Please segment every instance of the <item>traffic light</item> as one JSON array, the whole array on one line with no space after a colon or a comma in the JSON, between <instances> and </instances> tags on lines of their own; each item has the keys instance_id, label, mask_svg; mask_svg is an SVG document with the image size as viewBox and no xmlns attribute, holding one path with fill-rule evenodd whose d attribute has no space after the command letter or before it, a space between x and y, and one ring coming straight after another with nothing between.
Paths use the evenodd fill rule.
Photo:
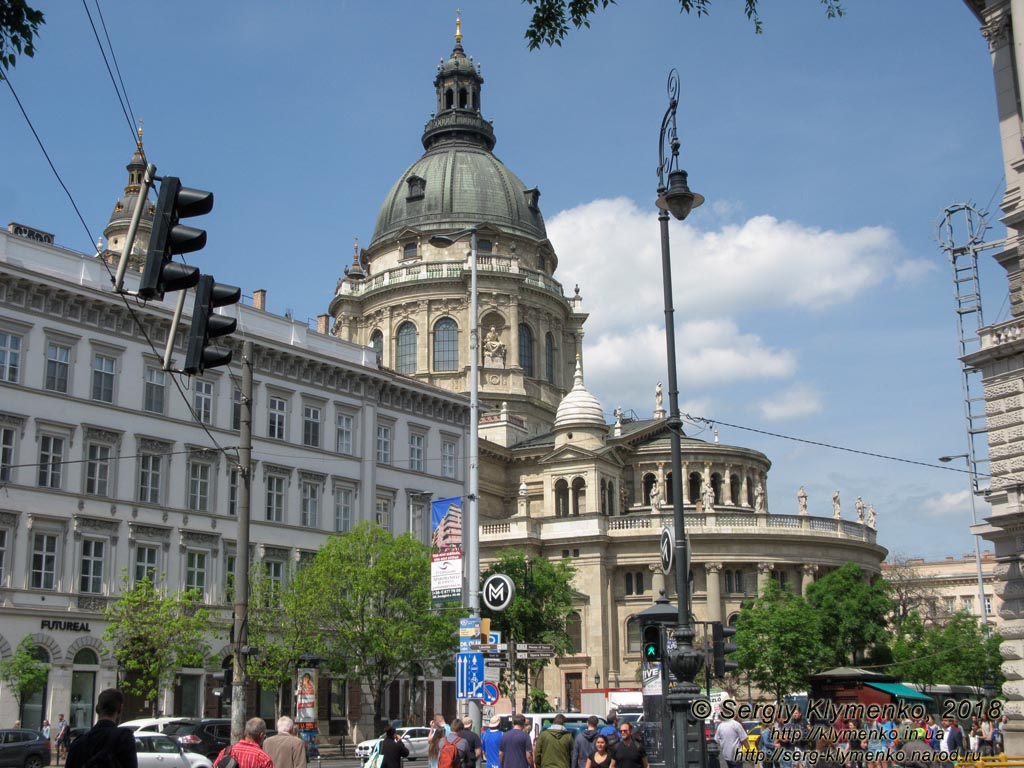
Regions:
<instances>
[{"instance_id":1,"label":"traffic light","mask_svg":"<svg viewBox=\"0 0 1024 768\"><path fill-rule=\"evenodd\" d=\"M172 262L174 255L188 253L202 249L206 243L206 231L177 223L182 218L204 215L213 209L213 193L181 186L180 179L176 177L164 177L161 181L160 191L144 268L137 295L144 299L162 299L165 292L183 290L196 285L199 278L199 268Z\"/></svg>"},{"instance_id":2,"label":"traffic light","mask_svg":"<svg viewBox=\"0 0 1024 768\"><path fill-rule=\"evenodd\" d=\"M656 625L648 625L643 628L643 660L649 662L662 661L663 648L661 627Z\"/></svg>"},{"instance_id":3,"label":"traffic light","mask_svg":"<svg viewBox=\"0 0 1024 768\"><path fill-rule=\"evenodd\" d=\"M725 626L720 622L712 622L712 640L714 663L714 678L722 679L726 673L736 669L738 665L736 662L726 660L727 655L737 650L735 643L726 641L737 633L734 627Z\"/></svg>"},{"instance_id":4,"label":"traffic light","mask_svg":"<svg viewBox=\"0 0 1024 768\"><path fill-rule=\"evenodd\" d=\"M201 374L205 369L225 365L231 361L233 355L229 349L220 351L206 348L211 339L234 333L237 324L235 319L213 313L214 308L237 303L241 297L240 288L233 286L216 283L211 275L202 275L196 287L196 293L185 363L182 370L185 374L194 375Z\"/></svg>"},{"instance_id":5,"label":"traffic light","mask_svg":"<svg viewBox=\"0 0 1024 768\"><path fill-rule=\"evenodd\" d=\"M211 676L215 682L220 683L221 692L220 693L222 703L230 700L231 696L233 677L233 665L224 668L222 671L212 673Z\"/></svg>"}]
</instances>

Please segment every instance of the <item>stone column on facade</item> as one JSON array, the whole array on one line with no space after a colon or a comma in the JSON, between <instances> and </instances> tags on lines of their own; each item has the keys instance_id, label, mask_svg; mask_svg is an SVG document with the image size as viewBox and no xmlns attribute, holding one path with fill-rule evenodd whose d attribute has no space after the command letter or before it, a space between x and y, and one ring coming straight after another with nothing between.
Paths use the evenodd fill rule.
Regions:
<instances>
[{"instance_id":1,"label":"stone column on facade","mask_svg":"<svg viewBox=\"0 0 1024 768\"><path fill-rule=\"evenodd\" d=\"M605 650L607 662L607 683L609 687L618 685L619 670L622 666L621 649L623 645L620 640L624 633L629 631L624 623L620 618L614 592L614 565L602 561L602 582L604 586L603 604L604 626L613 628L613 632L601 633L607 640L607 646Z\"/></svg>"},{"instance_id":2,"label":"stone column on facade","mask_svg":"<svg viewBox=\"0 0 1024 768\"><path fill-rule=\"evenodd\" d=\"M661 503L662 508L670 508L669 503L669 489L666 479L665 466L664 462L657 462L655 474L657 484L657 488Z\"/></svg>"},{"instance_id":3,"label":"stone column on facade","mask_svg":"<svg viewBox=\"0 0 1024 768\"><path fill-rule=\"evenodd\" d=\"M807 596L810 585L814 583L818 569L817 565L804 563L802 567L802 575L801 594L805 597Z\"/></svg>"},{"instance_id":4,"label":"stone column on facade","mask_svg":"<svg viewBox=\"0 0 1024 768\"><path fill-rule=\"evenodd\" d=\"M768 582L771 578L774 564L770 562L761 562L757 564L757 590L759 596L763 594L766 588Z\"/></svg>"},{"instance_id":5,"label":"stone column on facade","mask_svg":"<svg viewBox=\"0 0 1024 768\"><path fill-rule=\"evenodd\" d=\"M749 509L750 505L748 501L748 474L744 471L741 476L740 501L740 506Z\"/></svg>"},{"instance_id":6,"label":"stone column on facade","mask_svg":"<svg viewBox=\"0 0 1024 768\"><path fill-rule=\"evenodd\" d=\"M509 308L508 347L506 351L507 368L516 367L521 369L522 365L519 356L519 326L522 321L521 308L517 300L513 300Z\"/></svg>"},{"instance_id":7,"label":"stone column on facade","mask_svg":"<svg viewBox=\"0 0 1024 768\"><path fill-rule=\"evenodd\" d=\"M517 490L517 509L518 515L529 518L528 489L526 485L525 475L520 478L520 484Z\"/></svg>"},{"instance_id":8,"label":"stone column on facade","mask_svg":"<svg viewBox=\"0 0 1024 768\"><path fill-rule=\"evenodd\" d=\"M656 596L655 599L666 594L666 576L660 564L652 564L648 566L652 574L651 581L652 589L652 593Z\"/></svg>"},{"instance_id":9,"label":"stone column on facade","mask_svg":"<svg viewBox=\"0 0 1024 768\"><path fill-rule=\"evenodd\" d=\"M689 497L689 487L688 476L689 470L688 465L684 460L681 464L681 477L682 499L684 505L692 503L691 499Z\"/></svg>"},{"instance_id":10,"label":"stone column on facade","mask_svg":"<svg viewBox=\"0 0 1024 768\"><path fill-rule=\"evenodd\" d=\"M721 577L722 563L718 562L709 562L704 564L706 575L707 586L706 591L706 599L707 621L722 621Z\"/></svg>"}]
</instances>

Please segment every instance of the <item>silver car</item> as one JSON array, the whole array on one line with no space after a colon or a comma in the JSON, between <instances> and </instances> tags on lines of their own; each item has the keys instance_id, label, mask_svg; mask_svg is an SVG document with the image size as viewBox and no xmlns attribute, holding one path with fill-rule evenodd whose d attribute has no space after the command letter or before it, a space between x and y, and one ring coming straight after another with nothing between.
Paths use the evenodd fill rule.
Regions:
<instances>
[{"instance_id":1,"label":"silver car","mask_svg":"<svg viewBox=\"0 0 1024 768\"><path fill-rule=\"evenodd\" d=\"M192 768L191 762L177 741L166 735L140 731L136 731L134 735L138 764L138 768Z\"/></svg>"}]
</instances>

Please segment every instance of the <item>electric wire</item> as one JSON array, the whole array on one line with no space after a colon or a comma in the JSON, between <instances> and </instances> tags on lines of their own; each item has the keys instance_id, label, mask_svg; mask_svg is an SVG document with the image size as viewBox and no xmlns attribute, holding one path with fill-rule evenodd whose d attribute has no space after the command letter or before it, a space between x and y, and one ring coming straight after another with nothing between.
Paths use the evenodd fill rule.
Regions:
<instances>
[{"instance_id":1,"label":"electric wire","mask_svg":"<svg viewBox=\"0 0 1024 768\"><path fill-rule=\"evenodd\" d=\"M98 13L107 43L121 87L128 110L130 114L132 127L138 124L133 111L119 67L115 51L106 26L104 17L98 0L94 0L97 12ZM145 155L140 146L140 151L145 158Z\"/></svg>"},{"instance_id":2,"label":"electric wire","mask_svg":"<svg viewBox=\"0 0 1024 768\"><path fill-rule=\"evenodd\" d=\"M132 135L133 141L137 142L135 124L132 116L129 116L129 110L126 106L127 94L123 95L112 70L92 16L89 10L87 0L82 0L83 7L91 27L109 76L116 92L120 106L131 131ZM113 50L111 47L111 56L113 59ZM107 31L104 24L104 31Z\"/></svg>"}]
</instances>

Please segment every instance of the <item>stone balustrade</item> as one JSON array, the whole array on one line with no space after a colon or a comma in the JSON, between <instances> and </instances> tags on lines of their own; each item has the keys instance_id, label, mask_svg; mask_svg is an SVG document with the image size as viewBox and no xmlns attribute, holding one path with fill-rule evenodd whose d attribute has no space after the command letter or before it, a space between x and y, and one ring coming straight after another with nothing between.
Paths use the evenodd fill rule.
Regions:
<instances>
[{"instance_id":1,"label":"stone balustrade","mask_svg":"<svg viewBox=\"0 0 1024 768\"><path fill-rule=\"evenodd\" d=\"M1018 319L1013 319L1006 322L986 327L980 330L979 335L981 349L987 349L1024 339L1024 322Z\"/></svg>"},{"instance_id":2,"label":"stone balustrade","mask_svg":"<svg viewBox=\"0 0 1024 768\"><path fill-rule=\"evenodd\" d=\"M468 274L468 265L463 259L458 261L422 262L400 265L358 281L341 279L338 284L337 294L354 296L363 295L390 286L419 281L460 279L464 274ZM477 264L478 274L494 273L499 274L521 274L527 284L558 296L563 296L563 288L559 282L544 274L520 268L518 260L511 257L492 254L478 254Z\"/></svg>"}]
</instances>

